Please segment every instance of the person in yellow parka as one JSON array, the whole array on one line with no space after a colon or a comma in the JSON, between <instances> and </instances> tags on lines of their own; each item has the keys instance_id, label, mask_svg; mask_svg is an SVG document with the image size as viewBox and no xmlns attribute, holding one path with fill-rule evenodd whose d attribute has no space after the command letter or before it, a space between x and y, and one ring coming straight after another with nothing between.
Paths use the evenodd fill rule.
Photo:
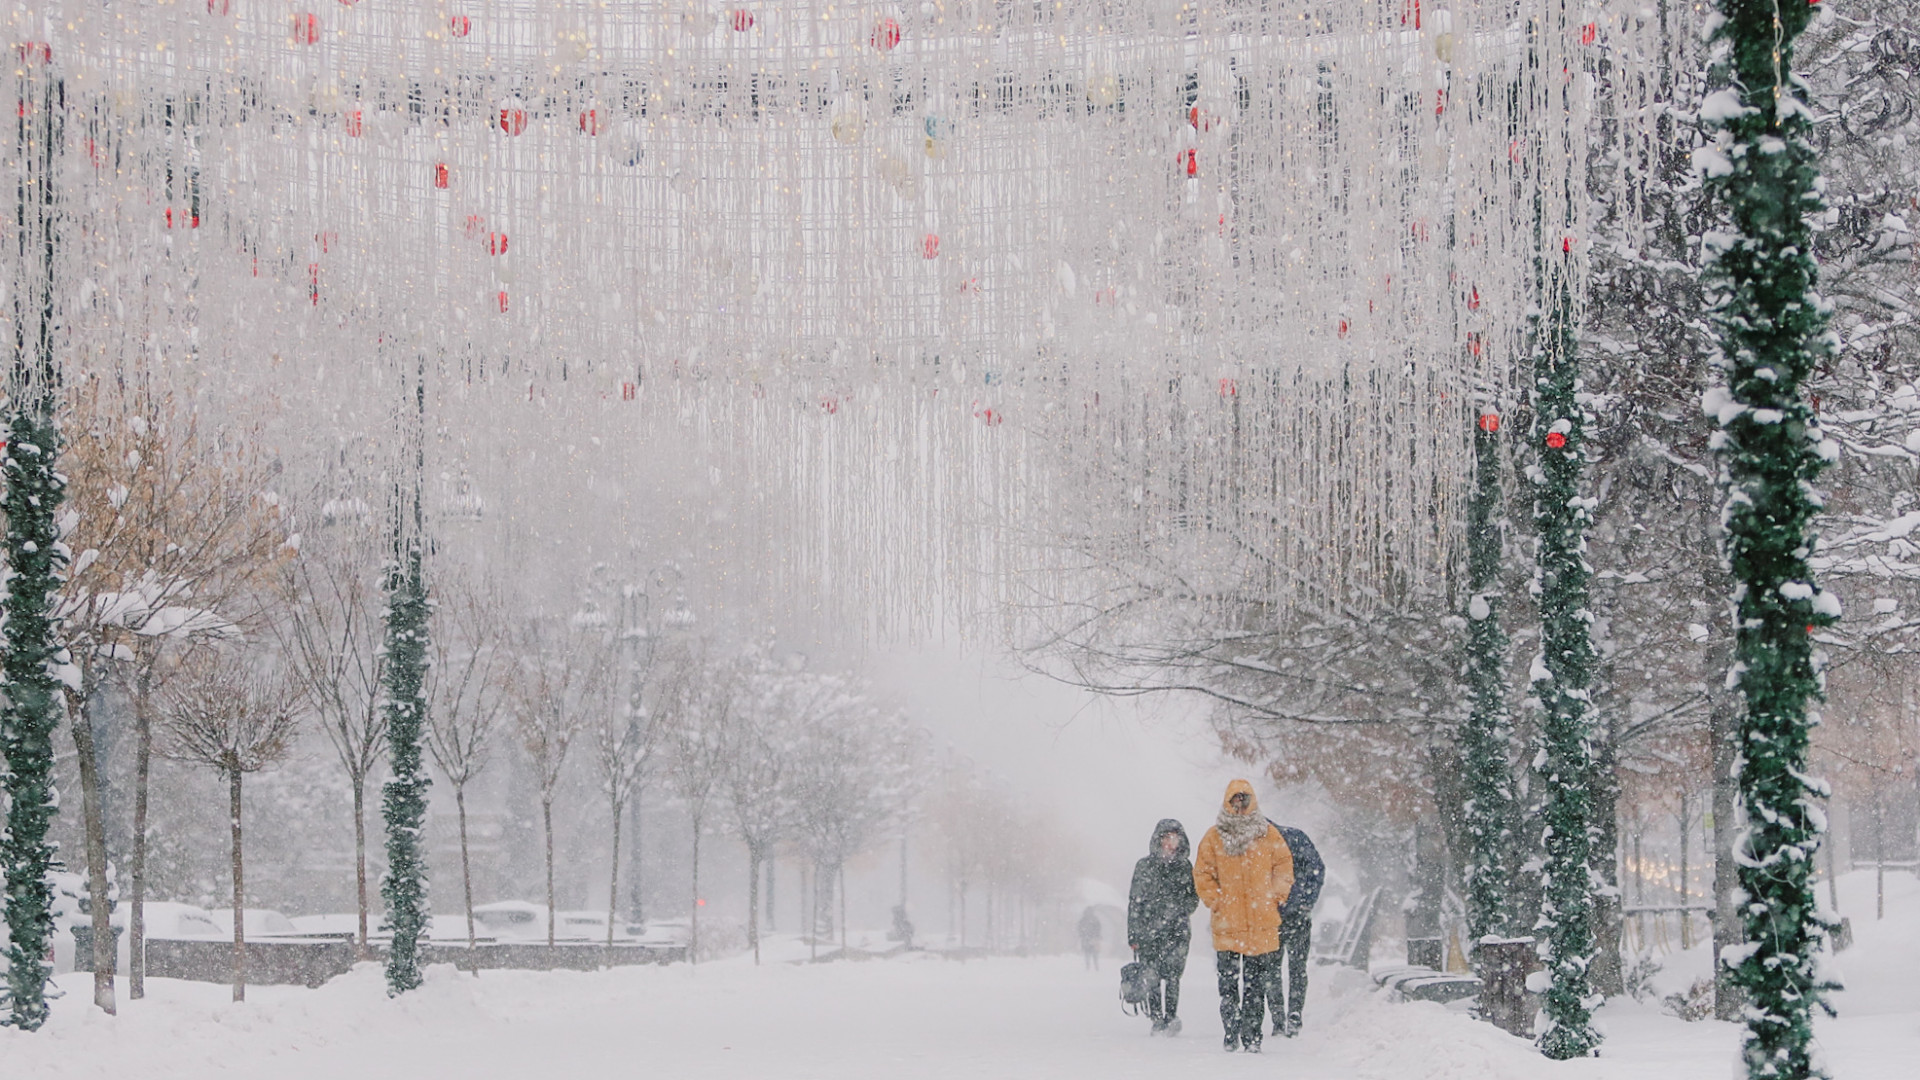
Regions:
<instances>
[{"instance_id":1,"label":"person in yellow parka","mask_svg":"<svg viewBox=\"0 0 1920 1080\"><path fill-rule=\"evenodd\" d=\"M1277 829L1260 813L1251 783L1241 778L1229 782L1217 822L1202 838L1195 857L1193 874L1197 895L1210 911L1226 1050L1260 1051L1266 997L1280 959L1280 907L1290 893L1293 881L1293 855Z\"/></svg>"}]
</instances>

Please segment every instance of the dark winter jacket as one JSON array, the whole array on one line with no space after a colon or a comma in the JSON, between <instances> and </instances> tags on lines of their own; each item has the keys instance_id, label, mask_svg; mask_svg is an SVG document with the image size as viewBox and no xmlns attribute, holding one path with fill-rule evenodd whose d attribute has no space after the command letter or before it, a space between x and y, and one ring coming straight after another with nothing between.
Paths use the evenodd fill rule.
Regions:
<instances>
[{"instance_id":1,"label":"dark winter jacket","mask_svg":"<svg viewBox=\"0 0 1920 1080\"><path fill-rule=\"evenodd\" d=\"M1276 827L1293 854L1294 881L1288 896L1280 908L1284 926L1290 920L1309 917L1320 893L1325 877L1324 863L1310 839L1300 830L1275 823Z\"/></svg>"},{"instance_id":2,"label":"dark winter jacket","mask_svg":"<svg viewBox=\"0 0 1920 1080\"><path fill-rule=\"evenodd\" d=\"M1130 946L1147 951L1161 951L1176 946L1185 950L1191 939L1190 919L1198 904L1193 878L1188 838L1181 823L1173 819L1164 819L1156 825L1150 844L1149 855L1136 863L1129 892L1127 935ZM1160 837L1169 833L1178 836L1178 848L1170 858L1160 851Z\"/></svg>"}]
</instances>

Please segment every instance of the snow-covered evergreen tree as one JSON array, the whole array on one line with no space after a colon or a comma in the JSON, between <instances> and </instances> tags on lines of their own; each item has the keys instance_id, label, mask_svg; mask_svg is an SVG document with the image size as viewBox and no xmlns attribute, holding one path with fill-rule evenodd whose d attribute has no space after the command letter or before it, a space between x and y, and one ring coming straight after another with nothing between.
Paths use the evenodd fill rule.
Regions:
<instances>
[{"instance_id":1,"label":"snow-covered evergreen tree","mask_svg":"<svg viewBox=\"0 0 1920 1080\"><path fill-rule=\"evenodd\" d=\"M381 887L393 936L387 963L388 993L397 994L420 986L426 924L431 914L427 890L427 860L422 837L430 782L422 755L427 710L426 682L429 606L418 536L408 541L392 575L387 621L385 684L391 777L383 787L383 813L387 834L388 870Z\"/></svg>"},{"instance_id":2,"label":"snow-covered evergreen tree","mask_svg":"<svg viewBox=\"0 0 1920 1080\"><path fill-rule=\"evenodd\" d=\"M1508 637L1501 623L1500 577L1502 545L1499 414L1489 407L1478 418L1475 439L1476 460L1475 489L1469 510L1468 536L1467 680L1471 708L1458 736L1463 792L1460 832L1464 841L1462 873L1470 939L1510 933L1513 911L1508 893L1513 872L1515 789L1509 751L1512 734L1507 698L1509 687L1506 672Z\"/></svg>"},{"instance_id":3,"label":"snow-covered evergreen tree","mask_svg":"<svg viewBox=\"0 0 1920 1080\"><path fill-rule=\"evenodd\" d=\"M1591 1054L1602 1039L1593 1025L1590 969L1594 953L1592 844L1592 737L1588 709L1594 658L1588 595L1591 571L1586 561L1585 531L1595 501L1581 494L1585 426L1574 310L1571 237L1545 244L1556 252L1537 256L1542 310L1534 325L1534 521L1539 569L1535 583L1541 621L1541 650L1530 675L1542 711L1537 764L1544 786L1542 897L1538 925L1541 951L1551 982L1542 1004L1546 1022L1538 1040L1543 1053L1558 1060Z\"/></svg>"},{"instance_id":4,"label":"snow-covered evergreen tree","mask_svg":"<svg viewBox=\"0 0 1920 1080\"><path fill-rule=\"evenodd\" d=\"M7 817L0 844L4 875L10 1024L36 1030L47 1018L46 988L53 931L48 873L55 867L55 847L48 835L59 804L54 784L53 736L60 717L61 669L71 666L59 633L55 609L69 559L59 520L67 480L56 469L62 440L56 419L57 373L54 351L57 194L53 182L59 153L62 84L52 78L22 80L18 217L20 251L35 254L22 265L24 279L15 286L13 321L18 348L13 363L6 442L0 463L5 485L0 511L5 520L4 636L0 638L0 676L4 677L4 704L0 706L0 749L3 753ZM29 48L21 48L22 64L37 66Z\"/></svg>"},{"instance_id":5,"label":"snow-covered evergreen tree","mask_svg":"<svg viewBox=\"0 0 1920 1080\"><path fill-rule=\"evenodd\" d=\"M1700 114L1713 139L1695 157L1733 226L1707 239L1712 306L1723 382L1708 389L1702 404L1720 427L1713 437L1726 493L1724 546L1735 581L1735 655L1731 676L1744 694L1739 777L1749 820L1739 867L1747 941L1720 954L1749 998L1744 1056L1750 1078L1802 1078L1820 1075L1811 1055L1811 1016L1827 988L1816 966L1828 928L1816 905L1811 876L1824 824L1816 805L1826 786L1808 775L1812 701L1822 690L1812 634L1839 616L1838 600L1815 585L1809 559L1820 498L1810 484L1839 451L1823 434L1802 386L1832 348L1813 258L1813 218L1823 210L1816 153L1809 141L1813 116L1793 69L1795 40L1820 9L1763 0L1720 0L1713 30L1715 68L1725 85L1707 97Z\"/></svg>"}]
</instances>

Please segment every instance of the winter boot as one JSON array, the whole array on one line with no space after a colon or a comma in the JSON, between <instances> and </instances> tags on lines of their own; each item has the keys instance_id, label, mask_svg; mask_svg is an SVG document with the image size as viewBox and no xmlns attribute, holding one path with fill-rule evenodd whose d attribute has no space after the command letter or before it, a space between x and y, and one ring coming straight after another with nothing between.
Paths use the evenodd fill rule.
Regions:
<instances>
[{"instance_id":1,"label":"winter boot","mask_svg":"<svg viewBox=\"0 0 1920 1080\"><path fill-rule=\"evenodd\" d=\"M1239 1041L1236 1036L1229 1034L1223 1039L1223 1049L1228 1052L1236 1052L1239 1048Z\"/></svg>"},{"instance_id":2,"label":"winter boot","mask_svg":"<svg viewBox=\"0 0 1920 1080\"><path fill-rule=\"evenodd\" d=\"M1163 1034L1170 1036L1177 1036L1180 1032L1182 1028L1181 1021L1176 1017L1169 1017L1163 1024Z\"/></svg>"},{"instance_id":3,"label":"winter boot","mask_svg":"<svg viewBox=\"0 0 1920 1080\"><path fill-rule=\"evenodd\" d=\"M1155 1036L1165 1033L1167 1026L1167 1022L1161 1018L1155 1018L1152 1022L1150 1029L1150 1036Z\"/></svg>"}]
</instances>

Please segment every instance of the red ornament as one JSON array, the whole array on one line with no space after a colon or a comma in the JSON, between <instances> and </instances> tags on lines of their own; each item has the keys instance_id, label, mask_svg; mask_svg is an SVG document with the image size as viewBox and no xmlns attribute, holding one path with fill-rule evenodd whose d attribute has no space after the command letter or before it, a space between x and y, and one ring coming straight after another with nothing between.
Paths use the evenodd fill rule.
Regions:
<instances>
[{"instance_id":1,"label":"red ornament","mask_svg":"<svg viewBox=\"0 0 1920 1080\"><path fill-rule=\"evenodd\" d=\"M897 21L891 18L884 18L875 23L870 35L870 46L883 51L890 51L901 42L901 29Z\"/></svg>"},{"instance_id":2,"label":"red ornament","mask_svg":"<svg viewBox=\"0 0 1920 1080\"><path fill-rule=\"evenodd\" d=\"M623 382L621 385L621 400L636 400L638 387L636 383L632 382Z\"/></svg>"},{"instance_id":3,"label":"red ornament","mask_svg":"<svg viewBox=\"0 0 1920 1080\"><path fill-rule=\"evenodd\" d=\"M581 132L590 136L598 136L605 128L603 121L598 117L597 109L588 109L580 113L577 119L578 127Z\"/></svg>"},{"instance_id":4,"label":"red ornament","mask_svg":"<svg viewBox=\"0 0 1920 1080\"><path fill-rule=\"evenodd\" d=\"M1497 413L1488 412L1481 415L1478 420L1478 428L1488 433L1498 433L1500 426L1500 419Z\"/></svg>"},{"instance_id":5,"label":"red ornament","mask_svg":"<svg viewBox=\"0 0 1920 1080\"><path fill-rule=\"evenodd\" d=\"M1563 237L1563 253L1570 254L1574 241L1573 237Z\"/></svg>"},{"instance_id":6,"label":"red ornament","mask_svg":"<svg viewBox=\"0 0 1920 1080\"><path fill-rule=\"evenodd\" d=\"M1219 379L1218 386L1219 395L1223 398L1237 397L1237 383L1235 379L1223 377Z\"/></svg>"},{"instance_id":7,"label":"red ornament","mask_svg":"<svg viewBox=\"0 0 1920 1080\"><path fill-rule=\"evenodd\" d=\"M1581 43L1585 45L1594 45L1597 39L1597 23L1593 22L1589 22L1582 27L1580 37Z\"/></svg>"},{"instance_id":8,"label":"red ornament","mask_svg":"<svg viewBox=\"0 0 1920 1080\"><path fill-rule=\"evenodd\" d=\"M1338 336L1344 339L1349 334L1349 324L1347 319L1343 318L1338 321Z\"/></svg>"},{"instance_id":9,"label":"red ornament","mask_svg":"<svg viewBox=\"0 0 1920 1080\"><path fill-rule=\"evenodd\" d=\"M927 233L922 242L922 250L924 258L930 260L937 258L940 251L940 240L936 234Z\"/></svg>"},{"instance_id":10,"label":"red ornament","mask_svg":"<svg viewBox=\"0 0 1920 1080\"><path fill-rule=\"evenodd\" d=\"M292 15L292 39L294 43L312 45L318 42L320 35L320 26L317 14L310 12L300 12Z\"/></svg>"},{"instance_id":11,"label":"red ornament","mask_svg":"<svg viewBox=\"0 0 1920 1080\"><path fill-rule=\"evenodd\" d=\"M1483 345L1481 336L1477 333L1470 333L1468 336L1468 346L1472 355L1477 358L1482 355Z\"/></svg>"},{"instance_id":12,"label":"red ornament","mask_svg":"<svg viewBox=\"0 0 1920 1080\"><path fill-rule=\"evenodd\" d=\"M983 408L977 400L974 403L973 416L979 419L988 426L999 426L1003 421L1004 417L996 410L989 406Z\"/></svg>"},{"instance_id":13,"label":"red ornament","mask_svg":"<svg viewBox=\"0 0 1920 1080\"><path fill-rule=\"evenodd\" d=\"M821 395L819 405L823 412L829 415L837 414L840 406L840 400L836 395Z\"/></svg>"},{"instance_id":14,"label":"red ornament","mask_svg":"<svg viewBox=\"0 0 1920 1080\"><path fill-rule=\"evenodd\" d=\"M508 235L502 232L493 232L488 236L486 244L489 254L496 256L503 255L507 252L509 244Z\"/></svg>"},{"instance_id":15,"label":"red ornament","mask_svg":"<svg viewBox=\"0 0 1920 1080\"><path fill-rule=\"evenodd\" d=\"M338 0L344 6L354 6L359 0Z\"/></svg>"},{"instance_id":16,"label":"red ornament","mask_svg":"<svg viewBox=\"0 0 1920 1080\"><path fill-rule=\"evenodd\" d=\"M503 289L497 292L497 302L500 313L504 314L509 311L509 297L507 291Z\"/></svg>"},{"instance_id":17,"label":"red ornament","mask_svg":"<svg viewBox=\"0 0 1920 1080\"><path fill-rule=\"evenodd\" d=\"M1195 130L1203 133L1211 131L1218 122L1218 118L1206 111L1196 104L1190 107L1188 117L1190 124Z\"/></svg>"},{"instance_id":18,"label":"red ornament","mask_svg":"<svg viewBox=\"0 0 1920 1080\"><path fill-rule=\"evenodd\" d=\"M454 15L449 18L449 33L456 38L466 38L471 32L471 19L465 15Z\"/></svg>"},{"instance_id":19,"label":"red ornament","mask_svg":"<svg viewBox=\"0 0 1920 1080\"><path fill-rule=\"evenodd\" d=\"M333 244L338 242L338 231L326 230L315 234L315 241L322 253L329 253Z\"/></svg>"},{"instance_id":20,"label":"red ornament","mask_svg":"<svg viewBox=\"0 0 1920 1080\"><path fill-rule=\"evenodd\" d=\"M1567 443L1567 438L1565 434L1560 432L1554 431L1547 434L1545 441L1547 446L1553 449L1561 449L1565 447Z\"/></svg>"},{"instance_id":21,"label":"red ornament","mask_svg":"<svg viewBox=\"0 0 1920 1080\"><path fill-rule=\"evenodd\" d=\"M227 16L230 11L230 0L207 0L207 10L210 15L219 16Z\"/></svg>"},{"instance_id":22,"label":"red ornament","mask_svg":"<svg viewBox=\"0 0 1920 1080\"><path fill-rule=\"evenodd\" d=\"M505 106L500 109L498 123L500 130L508 136L518 136L525 131L527 124L527 114L524 108Z\"/></svg>"},{"instance_id":23,"label":"red ornament","mask_svg":"<svg viewBox=\"0 0 1920 1080\"><path fill-rule=\"evenodd\" d=\"M1436 104L1434 112L1436 116L1440 116L1444 113L1446 102L1446 90L1444 88L1436 90Z\"/></svg>"},{"instance_id":24,"label":"red ornament","mask_svg":"<svg viewBox=\"0 0 1920 1080\"><path fill-rule=\"evenodd\" d=\"M355 108L348 112L345 119L345 131L348 136L358 138L363 134L363 115L361 109Z\"/></svg>"},{"instance_id":25,"label":"red ornament","mask_svg":"<svg viewBox=\"0 0 1920 1080\"><path fill-rule=\"evenodd\" d=\"M481 214L469 214L465 222L465 232L470 237L478 235L480 230L484 226L485 220Z\"/></svg>"},{"instance_id":26,"label":"red ornament","mask_svg":"<svg viewBox=\"0 0 1920 1080\"><path fill-rule=\"evenodd\" d=\"M448 188L450 183L450 171L447 163L441 162L434 166L433 183L435 188L443 190Z\"/></svg>"},{"instance_id":27,"label":"red ornament","mask_svg":"<svg viewBox=\"0 0 1920 1080\"><path fill-rule=\"evenodd\" d=\"M1414 29L1418 30L1422 28L1421 0L1407 0L1403 6L1403 11L1400 22L1404 25L1410 21Z\"/></svg>"},{"instance_id":28,"label":"red ornament","mask_svg":"<svg viewBox=\"0 0 1920 1080\"><path fill-rule=\"evenodd\" d=\"M27 64L40 63L44 64L51 63L52 55L50 42L29 42L20 43L16 48L17 53L22 63Z\"/></svg>"},{"instance_id":29,"label":"red ornament","mask_svg":"<svg viewBox=\"0 0 1920 1080\"><path fill-rule=\"evenodd\" d=\"M1478 310L1481 306L1482 301L1477 291L1477 285L1471 289L1467 304L1468 310Z\"/></svg>"},{"instance_id":30,"label":"red ornament","mask_svg":"<svg viewBox=\"0 0 1920 1080\"><path fill-rule=\"evenodd\" d=\"M1176 159L1177 163L1183 167L1186 176L1190 178L1197 178L1197 150L1192 148L1177 152Z\"/></svg>"},{"instance_id":31,"label":"red ornament","mask_svg":"<svg viewBox=\"0 0 1920 1080\"><path fill-rule=\"evenodd\" d=\"M755 24L755 18L752 12L746 9L735 9L730 14L731 27L736 32L744 32L750 30Z\"/></svg>"}]
</instances>

